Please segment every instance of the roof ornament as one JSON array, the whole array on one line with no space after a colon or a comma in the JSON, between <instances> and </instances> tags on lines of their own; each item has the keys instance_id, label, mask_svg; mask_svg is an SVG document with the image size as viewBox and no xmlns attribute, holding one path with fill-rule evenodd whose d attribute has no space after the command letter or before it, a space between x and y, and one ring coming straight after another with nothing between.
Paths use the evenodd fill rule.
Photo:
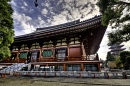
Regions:
<instances>
[{"instance_id":1,"label":"roof ornament","mask_svg":"<svg viewBox=\"0 0 130 86\"><path fill-rule=\"evenodd\" d=\"M37 0L35 0L35 1L34 3L36 8L38 5Z\"/></svg>"}]
</instances>

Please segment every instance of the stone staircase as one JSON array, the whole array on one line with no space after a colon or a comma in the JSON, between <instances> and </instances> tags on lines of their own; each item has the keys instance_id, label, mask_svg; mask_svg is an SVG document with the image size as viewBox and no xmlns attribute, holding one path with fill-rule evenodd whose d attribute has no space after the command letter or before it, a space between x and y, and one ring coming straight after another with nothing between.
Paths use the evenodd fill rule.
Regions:
<instances>
[{"instance_id":1,"label":"stone staircase","mask_svg":"<svg viewBox=\"0 0 130 86\"><path fill-rule=\"evenodd\" d=\"M0 73L10 74L11 73L21 70L22 68L27 66L29 64L21 63L14 63L13 65L9 66L6 68L0 71Z\"/></svg>"}]
</instances>

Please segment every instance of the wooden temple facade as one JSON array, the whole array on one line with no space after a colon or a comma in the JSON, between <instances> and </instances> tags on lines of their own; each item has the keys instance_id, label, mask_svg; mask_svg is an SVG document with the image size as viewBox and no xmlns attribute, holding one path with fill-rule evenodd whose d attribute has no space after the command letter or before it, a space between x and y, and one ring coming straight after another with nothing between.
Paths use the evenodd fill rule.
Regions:
<instances>
[{"instance_id":1,"label":"wooden temple facade","mask_svg":"<svg viewBox=\"0 0 130 86\"><path fill-rule=\"evenodd\" d=\"M16 63L14 62L21 63L26 63L24 62L31 64L29 71L30 70L38 70L47 71L45 70L54 71L99 71L100 69L100 63L103 61L100 61L98 56L97 52L100 46L99 46L106 30L106 27L102 26L101 23L101 16L96 16L92 18L81 22L78 20L71 22L59 25L43 28L36 28L38 29L34 32L29 34L18 36L17 35L14 39L14 42L10 48L12 53L11 57L6 60L2 61L5 62L9 62Z\"/></svg>"}]
</instances>

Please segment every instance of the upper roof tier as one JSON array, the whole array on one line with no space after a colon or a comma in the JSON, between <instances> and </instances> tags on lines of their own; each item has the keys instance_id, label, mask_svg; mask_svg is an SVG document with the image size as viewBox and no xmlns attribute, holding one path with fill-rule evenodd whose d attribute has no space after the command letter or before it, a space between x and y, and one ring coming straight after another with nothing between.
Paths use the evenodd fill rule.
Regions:
<instances>
[{"instance_id":1,"label":"upper roof tier","mask_svg":"<svg viewBox=\"0 0 130 86\"><path fill-rule=\"evenodd\" d=\"M116 45L114 46L114 45L109 48L110 49L116 49L114 48L119 49L121 48L125 45Z\"/></svg>"},{"instance_id":2,"label":"upper roof tier","mask_svg":"<svg viewBox=\"0 0 130 86\"><path fill-rule=\"evenodd\" d=\"M36 31L39 31L47 30L51 29L49 30L54 29L55 29L67 27L73 25L80 23L80 19L76 20L71 22L69 22L62 24L53 26L41 28L37 28Z\"/></svg>"},{"instance_id":3,"label":"upper roof tier","mask_svg":"<svg viewBox=\"0 0 130 86\"><path fill-rule=\"evenodd\" d=\"M27 37L27 38L31 36L38 35L36 34L41 34L42 32L42 34L46 33L50 32L48 33L52 32L61 31L65 29L72 30L74 30L74 28L71 29L71 27L74 27L79 26L85 24L87 25L85 26L89 26L88 27L100 22L101 22L101 16L96 16L87 20L79 22L81 21L79 20L78 20L71 22L67 23L54 26L42 28L37 28L36 31L33 32L28 34L17 36L14 37L16 41L17 39L18 37L18 39Z\"/></svg>"}]
</instances>

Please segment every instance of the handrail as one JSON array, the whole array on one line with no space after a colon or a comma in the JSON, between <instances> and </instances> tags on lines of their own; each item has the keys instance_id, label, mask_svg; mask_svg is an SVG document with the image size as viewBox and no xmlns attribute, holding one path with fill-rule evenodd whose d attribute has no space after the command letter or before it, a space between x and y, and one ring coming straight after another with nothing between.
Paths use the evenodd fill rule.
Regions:
<instances>
[{"instance_id":1,"label":"handrail","mask_svg":"<svg viewBox=\"0 0 130 86\"><path fill-rule=\"evenodd\" d=\"M27 76L25 75L30 76L39 76L50 77L48 76L54 77L58 76L65 77L70 77L68 76L75 77L86 77L90 78L88 77L93 78L122 78L126 79L127 77L127 73L125 72L99 72L85 71L16 71L18 72L14 72L17 74Z\"/></svg>"},{"instance_id":2,"label":"handrail","mask_svg":"<svg viewBox=\"0 0 130 86\"><path fill-rule=\"evenodd\" d=\"M21 67L24 67L22 66L26 64L22 64L18 63L16 64L14 64L10 66L10 67L5 69L5 70L2 72L7 74L8 72L10 74L12 72L16 72L14 71L17 70ZM18 64L19 64L19 65L18 66ZM16 68L16 66L17 66L17 67ZM8 71L7 72L7 70L8 70ZM11 70L12 70L13 71L11 71Z\"/></svg>"}]
</instances>

